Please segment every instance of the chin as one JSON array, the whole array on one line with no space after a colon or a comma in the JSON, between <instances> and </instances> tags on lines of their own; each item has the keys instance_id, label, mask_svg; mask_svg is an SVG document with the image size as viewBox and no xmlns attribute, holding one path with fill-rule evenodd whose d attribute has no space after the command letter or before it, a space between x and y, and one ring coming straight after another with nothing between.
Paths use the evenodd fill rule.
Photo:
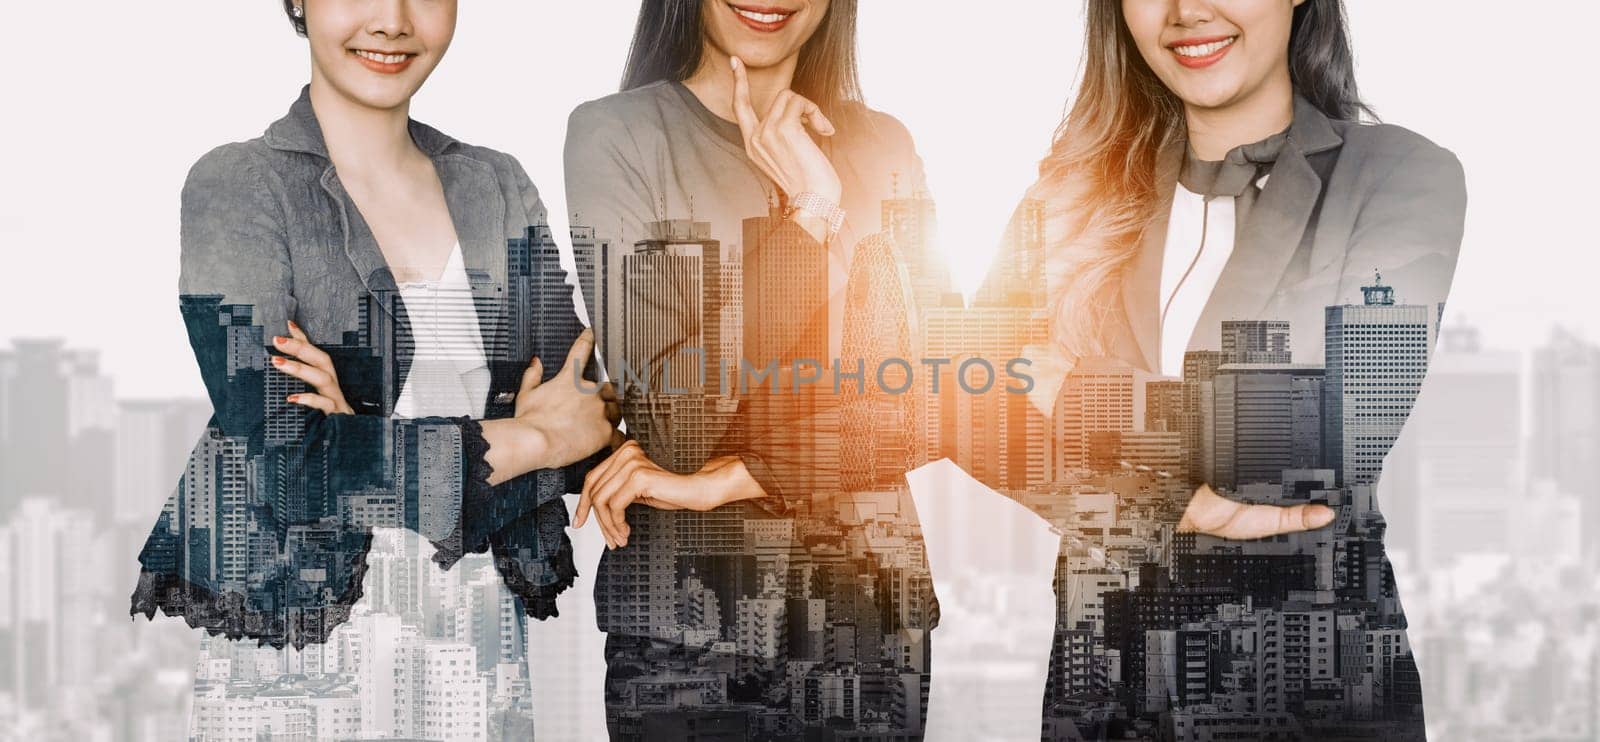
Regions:
<instances>
[{"instance_id":1,"label":"chin","mask_svg":"<svg viewBox=\"0 0 1600 742\"><path fill-rule=\"evenodd\" d=\"M788 50L779 44L757 42L744 45L740 45L736 48L729 51L729 56L737 56L750 67L760 68L772 66L780 63L789 56Z\"/></svg>"},{"instance_id":2,"label":"chin","mask_svg":"<svg viewBox=\"0 0 1600 742\"><path fill-rule=\"evenodd\" d=\"M410 85L401 85L397 81L385 83L357 82L353 84L339 86L343 93L352 100L366 107L381 110L391 110L406 105L415 93L415 87Z\"/></svg>"},{"instance_id":3,"label":"chin","mask_svg":"<svg viewBox=\"0 0 1600 742\"><path fill-rule=\"evenodd\" d=\"M1178 97L1184 105L1204 109L1211 109L1224 108L1236 102L1239 96L1238 85L1191 86L1177 91Z\"/></svg>"}]
</instances>

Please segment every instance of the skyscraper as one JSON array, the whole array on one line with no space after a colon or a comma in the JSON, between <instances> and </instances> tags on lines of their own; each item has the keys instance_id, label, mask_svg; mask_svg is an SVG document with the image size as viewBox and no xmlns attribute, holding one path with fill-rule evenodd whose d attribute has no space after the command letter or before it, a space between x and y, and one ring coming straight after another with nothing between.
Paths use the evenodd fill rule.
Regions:
<instances>
[{"instance_id":1,"label":"skyscraper","mask_svg":"<svg viewBox=\"0 0 1600 742\"><path fill-rule=\"evenodd\" d=\"M1343 485L1372 484L1380 474L1384 457L1393 444L1411 410L1427 369L1431 306L1397 304L1393 288L1383 284L1379 274L1371 285L1363 286L1364 304L1328 306L1325 311L1325 383L1323 399L1323 426L1324 466L1335 468Z\"/></svg>"},{"instance_id":2,"label":"skyscraper","mask_svg":"<svg viewBox=\"0 0 1600 742\"><path fill-rule=\"evenodd\" d=\"M913 468L914 395L890 393L889 388L909 388L912 381L897 362L913 359L916 334L913 300L909 278L898 257L897 245L881 235L870 235L854 249L846 290L844 328L840 362L844 370L860 370L862 379L840 381L842 439L849 444L841 447L841 486L848 490L869 489ZM889 374L879 379L883 369Z\"/></svg>"}]
</instances>

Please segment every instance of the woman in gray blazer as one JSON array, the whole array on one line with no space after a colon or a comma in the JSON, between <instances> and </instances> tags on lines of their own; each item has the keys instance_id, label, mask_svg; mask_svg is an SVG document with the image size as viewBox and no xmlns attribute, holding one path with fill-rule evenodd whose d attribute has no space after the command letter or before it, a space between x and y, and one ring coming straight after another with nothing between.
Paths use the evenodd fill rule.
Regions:
<instances>
[{"instance_id":1,"label":"woman in gray blazer","mask_svg":"<svg viewBox=\"0 0 1600 742\"><path fill-rule=\"evenodd\" d=\"M1043 235L1040 256L1021 249L1004 254L995 280L1031 275L1016 266L1043 265L1039 308L1048 322L1048 342L1030 351L1039 385L1032 398L1048 421L1055 482L1046 512L1076 513L1082 497L1115 497L1106 521L1061 521L1068 536L1057 575L1058 617L1044 717L1044 738L1101 739L1148 733L1179 740L1222 734L1258 739L1341 738L1423 739L1420 682L1383 543L1385 523L1373 497L1377 478L1421 385L1459 251L1466 199L1462 168L1452 153L1399 126L1364 124L1340 0L1090 0L1088 7L1084 79L1018 219L1034 218ZM1030 295L997 287L989 295Z\"/></svg>"},{"instance_id":2,"label":"woman in gray blazer","mask_svg":"<svg viewBox=\"0 0 1600 742\"><path fill-rule=\"evenodd\" d=\"M311 48L312 79L286 114L255 139L220 146L196 162L182 191L180 307L215 413L142 551L132 613L183 615L191 626L280 648L326 642L362 596L374 528L410 529L433 543L433 562L447 569L466 554L493 550L499 575L527 616L555 616L555 596L575 578L562 494L579 489L589 457L607 446L618 414L609 391L579 388L594 346L574 312L573 288L551 242L538 193L511 155L462 143L409 117L410 100L441 59L454 33L457 3L357 3L286 0L286 11ZM414 559L427 550L408 545L399 556L384 554L383 587L368 597L372 610L415 625L417 641L430 642L443 630L433 617L457 614ZM422 711L398 705L383 717L362 719L365 732L430 737ZM430 315L408 314L401 286L448 287L451 275L460 275L458 303L430 302ZM452 349L455 370L412 379L424 347ZM501 644L474 655L506 662L521 650L521 632L502 631ZM448 412L411 399L436 390L463 402ZM341 667L328 658L320 671L356 676L373 668ZM381 647L368 635L361 662L380 662ZM500 607L485 608L484 626L503 625ZM483 640L481 627L452 633ZM318 674L308 665L281 672Z\"/></svg>"}]
</instances>

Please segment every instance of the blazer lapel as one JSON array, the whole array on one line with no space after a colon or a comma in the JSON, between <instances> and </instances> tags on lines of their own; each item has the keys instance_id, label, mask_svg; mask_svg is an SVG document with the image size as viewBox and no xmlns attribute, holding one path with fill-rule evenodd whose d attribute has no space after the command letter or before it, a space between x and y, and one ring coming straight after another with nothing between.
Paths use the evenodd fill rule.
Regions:
<instances>
[{"instance_id":1,"label":"blazer lapel","mask_svg":"<svg viewBox=\"0 0 1600 742\"><path fill-rule=\"evenodd\" d=\"M1248 222L1236 231L1235 246L1190 338L1188 349L1220 349L1220 322L1230 319L1268 319L1261 316L1276 293L1291 262L1300 247L1309 223L1320 202L1324 182L1307 157L1338 147L1343 141L1326 116L1304 99L1296 95L1294 117L1288 139L1270 171L1270 177L1249 213Z\"/></svg>"},{"instance_id":2,"label":"blazer lapel","mask_svg":"<svg viewBox=\"0 0 1600 742\"><path fill-rule=\"evenodd\" d=\"M471 287L485 359L491 372L491 381L485 407L486 416L496 401L496 390L506 386L506 364L496 362L508 360L510 346L506 321L507 234L505 198L495 172L489 164L465 155L452 153L435 157L435 166L441 180Z\"/></svg>"},{"instance_id":3,"label":"blazer lapel","mask_svg":"<svg viewBox=\"0 0 1600 742\"><path fill-rule=\"evenodd\" d=\"M1182 139L1176 139L1163 148L1158 157L1156 187L1159 200L1152 222L1144 232L1136 254L1122 273L1120 291L1124 314L1134 343L1112 341L1113 354L1146 370L1159 369L1160 353L1160 285L1168 223L1185 144Z\"/></svg>"},{"instance_id":4,"label":"blazer lapel","mask_svg":"<svg viewBox=\"0 0 1600 742\"><path fill-rule=\"evenodd\" d=\"M1236 232L1234 248L1191 336L1189 349L1220 347L1220 323L1229 319L1257 319L1274 294L1291 259L1295 254L1320 197L1322 181L1299 150L1291 145L1285 147L1272 169L1268 183L1250 212L1249 222Z\"/></svg>"}]
</instances>

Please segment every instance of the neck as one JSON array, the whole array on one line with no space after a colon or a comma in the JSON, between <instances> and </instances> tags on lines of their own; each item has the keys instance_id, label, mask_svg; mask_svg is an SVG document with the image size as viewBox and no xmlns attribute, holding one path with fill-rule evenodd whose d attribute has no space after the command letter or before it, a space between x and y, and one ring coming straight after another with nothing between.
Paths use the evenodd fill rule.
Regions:
<instances>
[{"instance_id":1,"label":"neck","mask_svg":"<svg viewBox=\"0 0 1600 742\"><path fill-rule=\"evenodd\" d=\"M704 48L699 66L693 74L684 81L685 86L715 115L730 121L737 120L733 110L734 81L729 54L707 43ZM791 87L798 61L798 55L790 55L774 65L758 68L746 64L752 107L758 116L764 117L774 98L782 91Z\"/></svg>"},{"instance_id":2,"label":"neck","mask_svg":"<svg viewBox=\"0 0 1600 742\"><path fill-rule=\"evenodd\" d=\"M376 109L352 100L335 89L320 76L314 73L310 87L310 100L330 156L342 178L361 177L367 173L390 170L420 153L409 132L409 102L393 109Z\"/></svg>"},{"instance_id":3,"label":"neck","mask_svg":"<svg viewBox=\"0 0 1600 742\"><path fill-rule=\"evenodd\" d=\"M1292 123L1294 110L1293 89L1286 68L1280 78L1276 77L1246 99L1221 107L1207 109L1185 104L1185 115L1189 145L1199 159L1210 161L1223 160L1232 148L1259 141L1282 131Z\"/></svg>"}]
</instances>

